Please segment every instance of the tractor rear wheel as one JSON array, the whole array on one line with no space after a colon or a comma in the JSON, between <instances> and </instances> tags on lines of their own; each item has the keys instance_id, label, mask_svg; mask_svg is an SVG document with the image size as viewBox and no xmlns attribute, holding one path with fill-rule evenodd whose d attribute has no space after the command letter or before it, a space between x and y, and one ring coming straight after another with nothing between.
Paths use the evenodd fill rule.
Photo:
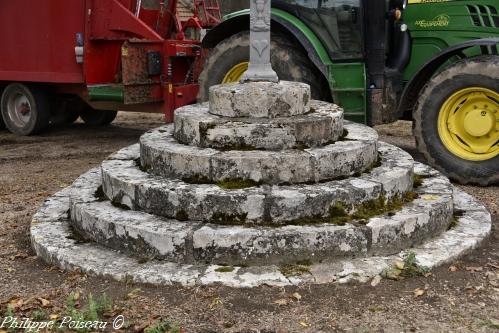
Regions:
<instances>
[{"instance_id":1,"label":"tractor rear wheel","mask_svg":"<svg viewBox=\"0 0 499 333\"><path fill-rule=\"evenodd\" d=\"M434 77L423 90L416 105L414 113L414 133L419 151L423 153L429 163L433 166L447 174L450 178L462 184L475 184L484 186L499 183L499 56L481 56L462 60L452 65Z\"/></svg>"},{"instance_id":2,"label":"tractor rear wheel","mask_svg":"<svg viewBox=\"0 0 499 333\"><path fill-rule=\"evenodd\" d=\"M45 129L49 125L50 115L50 105L46 92L39 88L34 86L29 87L23 84L17 83L11 83L3 91L1 99L1 112L3 120L6 126L12 133L20 135L32 135L37 134Z\"/></svg>"},{"instance_id":3,"label":"tractor rear wheel","mask_svg":"<svg viewBox=\"0 0 499 333\"><path fill-rule=\"evenodd\" d=\"M238 82L248 67L249 61L249 31L245 31L234 35L218 44L210 53L205 63L199 79L200 83L200 92L198 96L200 101L207 101L209 97L209 87L224 83ZM322 100L330 100L331 98L326 79L323 76L315 67L301 47L282 34L273 32L271 40L272 45L271 50L271 60L273 68L276 72L280 80L304 82L310 85L312 90L312 98Z\"/></svg>"}]
</instances>

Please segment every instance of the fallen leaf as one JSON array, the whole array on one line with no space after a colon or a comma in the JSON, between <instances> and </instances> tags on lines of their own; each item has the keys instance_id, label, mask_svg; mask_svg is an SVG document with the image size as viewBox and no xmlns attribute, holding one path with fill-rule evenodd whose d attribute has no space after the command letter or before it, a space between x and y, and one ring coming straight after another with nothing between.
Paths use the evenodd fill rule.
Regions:
<instances>
[{"instance_id":1,"label":"fallen leaf","mask_svg":"<svg viewBox=\"0 0 499 333\"><path fill-rule=\"evenodd\" d=\"M7 267L6 270L9 274L10 273L17 271L15 269L11 267Z\"/></svg>"},{"instance_id":2,"label":"fallen leaf","mask_svg":"<svg viewBox=\"0 0 499 333\"><path fill-rule=\"evenodd\" d=\"M455 272L459 270L457 266L452 265L447 269L451 272Z\"/></svg>"},{"instance_id":3,"label":"fallen leaf","mask_svg":"<svg viewBox=\"0 0 499 333\"><path fill-rule=\"evenodd\" d=\"M9 301L9 305L13 310L20 308L24 303L25 302L21 299L11 299L13 300Z\"/></svg>"},{"instance_id":4,"label":"fallen leaf","mask_svg":"<svg viewBox=\"0 0 499 333\"><path fill-rule=\"evenodd\" d=\"M436 195L424 195L422 196L423 200L428 201L433 201L438 199L440 197Z\"/></svg>"},{"instance_id":5,"label":"fallen leaf","mask_svg":"<svg viewBox=\"0 0 499 333\"><path fill-rule=\"evenodd\" d=\"M419 297L423 295L424 295L425 291L424 289L418 288L413 291L414 297Z\"/></svg>"},{"instance_id":6,"label":"fallen leaf","mask_svg":"<svg viewBox=\"0 0 499 333\"><path fill-rule=\"evenodd\" d=\"M425 273L422 275L426 278L427 278L433 275L433 273L432 272L429 272Z\"/></svg>"},{"instance_id":7,"label":"fallen leaf","mask_svg":"<svg viewBox=\"0 0 499 333\"><path fill-rule=\"evenodd\" d=\"M401 276L402 270L395 268L390 268L392 269L388 269L383 272L383 276L388 279L393 280L400 280L401 278Z\"/></svg>"},{"instance_id":8,"label":"fallen leaf","mask_svg":"<svg viewBox=\"0 0 499 333\"><path fill-rule=\"evenodd\" d=\"M379 275L376 276L372 279L371 284L372 287L376 287L381 281L382 277Z\"/></svg>"},{"instance_id":9,"label":"fallen leaf","mask_svg":"<svg viewBox=\"0 0 499 333\"><path fill-rule=\"evenodd\" d=\"M59 315L57 314L51 314L50 316L49 314L49 319L54 321L59 319Z\"/></svg>"},{"instance_id":10,"label":"fallen leaf","mask_svg":"<svg viewBox=\"0 0 499 333\"><path fill-rule=\"evenodd\" d=\"M298 292L294 292L296 293L293 293L292 297L297 301L300 301L302 297Z\"/></svg>"},{"instance_id":11,"label":"fallen leaf","mask_svg":"<svg viewBox=\"0 0 499 333\"><path fill-rule=\"evenodd\" d=\"M138 297L140 295L138 295L141 291L141 289L139 288L135 288L137 289L133 289L130 293L127 294L127 299L133 299Z\"/></svg>"},{"instance_id":12,"label":"fallen leaf","mask_svg":"<svg viewBox=\"0 0 499 333\"><path fill-rule=\"evenodd\" d=\"M209 306L210 309L212 309L218 306L223 304L223 302L221 298L219 297L215 297L212 301L212 302Z\"/></svg>"},{"instance_id":13,"label":"fallen leaf","mask_svg":"<svg viewBox=\"0 0 499 333\"><path fill-rule=\"evenodd\" d=\"M286 299L279 299L275 301L274 302L274 303L280 306L284 306L288 304L290 302Z\"/></svg>"},{"instance_id":14,"label":"fallen leaf","mask_svg":"<svg viewBox=\"0 0 499 333\"><path fill-rule=\"evenodd\" d=\"M307 328L310 327L310 323L309 325L308 323L304 321L300 321L299 324L303 327Z\"/></svg>"},{"instance_id":15,"label":"fallen leaf","mask_svg":"<svg viewBox=\"0 0 499 333\"><path fill-rule=\"evenodd\" d=\"M483 267L476 267L471 266L464 268L467 270L465 271L475 272L479 272L483 271Z\"/></svg>"},{"instance_id":16,"label":"fallen leaf","mask_svg":"<svg viewBox=\"0 0 499 333\"><path fill-rule=\"evenodd\" d=\"M50 306L50 301L46 300L48 299L41 298L36 299L41 303L42 307L46 307Z\"/></svg>"},{"instance_id":17,"label":"fallen leaf","mask_svg":"<svg viewBox=\"0 0 499 333\"><path fill-rule=\"evenodd\" d=\"M405 265L403 261L400 261L398 260L394 262L395 267L400 270L403 270Z\"/></svg>"}]
</instances>

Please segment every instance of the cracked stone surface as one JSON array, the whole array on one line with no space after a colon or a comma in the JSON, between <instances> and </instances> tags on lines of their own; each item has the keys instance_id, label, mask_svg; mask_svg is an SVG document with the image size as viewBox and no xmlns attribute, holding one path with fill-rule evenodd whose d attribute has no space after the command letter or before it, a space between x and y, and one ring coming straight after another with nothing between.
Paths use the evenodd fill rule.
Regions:
<instances>
[{"instance_id":1,"label":"cracked stone surface","mask_svg":"<svg viewBox=\"0 0 499 333\"><path fill-rule=\"evenodd\" d=\"M140 139L141 165L151 173L162 177L178 179L201 179L211 182L216 182L226 180L250 180L258 183L273 184L290 184L325 181L340 177L350 176L364 171L370 168L377 160L377 135L375 131L369 128L347 123L344 127L349 132L345 140L321 147L301 150L265 151L219 151L214 149L189 146L178 143L173 136L173 126L168 125L144 134Z\"/></svg>"},{"instance_id":2,"label":"cracked stone surface","mask_svg":"<svg viewBox=\"0 0 499 333\"><path fill-rule=\"evenodd\" d=\"M456 226L414 247L390 256L376 256L343 260L325 261L309 266L309 272L294 276L285 276L278 265L269 265L242 267L235 267L229 272L222 272L219 265L181 264L165 261L152 261L141 263L135 258L94 243L83 243L74 241L67 213L70 207L69 196L76 188L72 186L47 199L33 218L31 229L32 244L37 254L50 263L65 269L79 268L88 273L118 280L131 280L135 282L162 285L179 284L185 286L220 284L235 287L253 287L261 285L271 285L278 286L308 284L341 283L352 281L366 282L392 265L395 260L399 260L408 252L414 252L419 263L430 268L450 262L469 252L478 246L491 231L491 218L487 210L467 194L453 187L453 194L462 213L457 219Z\"/></svg>"},{"instance_id":3,"label":"cracked stone surface","mask_svg":"<svg viewBox=\"0 0 499 333\"><path fill-rule=\"evenodd\" d=\"M189 184L178 180L161 178L140 170L135 161L139 156L138 147L134 145L112 156L102 163L103 190L108 198L133 209L171 218L175 218L179 215L185 215L187 220L210 221L214 215L246 215L246 222L251 223L271 222L278 225L290 220L316 216L327 216L331 206L338 202L346 204L354 211L359 204L368 200L377 199L382 193L389 200L395 196L404 194L412 189L413 181L412 169L414 164L412 157L403 150L381 142L379 149L381 165L355 178L308 185L261 186L232 190L226 190L214 184ZM120 156L129 156L127 161ZM114 159L116 155L121 158Z\"/></svg>"},{"instance_id":4,"label":"cracked stone surface","mask_svg":"<svg viewBox=\"0 0 499 333\"><path fill-rule=\"evenodd\" d=\"M240 117L267 118L286 117L304 114L310 111L310 100L311 93L309 85L296 82L280 81L279 83L265 82L252 82L243 84L235 83L214 86L210 88L209 95L209 109L211 114L227 117Z\"/></svg>"},{"instance_id":5,"label":"cracked stone surface","mask_svg":"<svg viewBox=\"0 0 499 333\"><path fill-rule=\"evenodd\" d=\"M334 104L317 101L311 101L311 108L314 112L299 116L276 118L229 118L210 114L208 103L185 106L175 111L175 124L174 137L179 143L206 148L234 150L250 147L254 149L275 150L290 149L298 147L313 147L320 146L337 141L343 134L343 110Z\"/></svg>"}]
</instances>

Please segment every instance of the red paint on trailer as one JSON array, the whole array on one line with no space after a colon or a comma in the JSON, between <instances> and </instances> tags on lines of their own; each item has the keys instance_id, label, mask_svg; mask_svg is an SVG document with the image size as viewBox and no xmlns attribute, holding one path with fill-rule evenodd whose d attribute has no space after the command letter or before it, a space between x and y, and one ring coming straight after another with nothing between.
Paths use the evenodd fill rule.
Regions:
<instances>
[{"instance_id":1,"label":"red paint on trailer","mask_svg":"<svg viewBox=\"0 0 499 333\"><path fill-rule=\"evenodd\" d=\"M124 98L123 103L115 102L115 109L130 104L137 104L137 109L156 101L162 104L162 108L168 121L173 121L173 111L178 107L195 102L199 87L197 81L203 56L199 41L185 40L184 30L189 24L178 19L176 13L177 0L165 2L158 0L157 6L137 8L137 0L0 0L0 39L2 43L0 50L0 82L37 82L50 84L54 92L78 93L83 99L90 97L86 86L114 84L123 87ZM161 52L161 74L148 74L148 52ZM77 64L75 50L76 46L83 46L83 64ZM210 0L209 14L216 13L218 7L211 4L217 0ZM193 0L196 10L205 5L205 1ZM212 16L211 26L216 24L217 16ZM126 45L132 47L129 54Z\"/></svg>"}]
</instances>

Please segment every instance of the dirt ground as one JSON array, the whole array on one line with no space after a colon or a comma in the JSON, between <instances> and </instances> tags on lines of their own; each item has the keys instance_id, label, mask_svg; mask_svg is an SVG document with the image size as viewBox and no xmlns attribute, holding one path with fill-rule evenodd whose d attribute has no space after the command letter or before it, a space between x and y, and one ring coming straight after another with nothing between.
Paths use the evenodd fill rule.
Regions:
<instances>
[{"instance_id":1,"label":"dirt ground","mask_svg":"<svg viewBox=\"0 0 499 333\"><path fill-rule=\"evenodd\" d=\"M81 123L53 129L37 137L17 137L5 131L0 131L0 321L9 315L41 320L60 319L72 309L73 313L84 313L89 295L96 297L106 294L113 305L100 316L101 320L112 322L115 316L122 314L126 322L121 331L142 332L332 332L499 332L499 238L498 219L499 187L479 188L463 185L464 190L476 196L494 215L494 228L492 236L483 246L458 262L435 270L427 277L410 278L399 281L383 280L376 286L356 284L277 288L271 287L238 290L225 287L199 287L195 288L157 287L110 281L85 275L78 272L63 272L47 265L35 257L29 242L29 222L37 208L46 197L67 186L81 173L98 165L106 156L122 147L134 143L145 130L162 124L161 115L133 114L119 114L113 126L105 128L89 127ZM379 127L383 140L393 143L409 151L416 159L421 160L421 156L416 153L408 122L400 122L395 125ZM169 320L181 328L168 330L165 320ZM70 294L74 302L67 301Z\"/></svg>"}]
</instances>

